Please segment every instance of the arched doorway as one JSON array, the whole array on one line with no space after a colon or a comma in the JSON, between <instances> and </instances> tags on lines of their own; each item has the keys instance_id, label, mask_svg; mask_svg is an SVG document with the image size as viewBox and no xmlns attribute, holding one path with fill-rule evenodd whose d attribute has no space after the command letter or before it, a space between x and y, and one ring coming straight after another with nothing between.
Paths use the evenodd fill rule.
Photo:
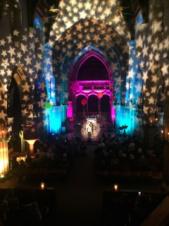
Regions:
<instances>
[{"instance_id":1,"label":"arched doorway","mask_svg":"<svg viewBox=\"0 0 169 226\"><path fill-rule=\"evenodd\" d=\"M75 63L71 72L70 79L69 98L72 103L73 109L73 115L76 120L78 115L80 115L83 111L83 116L87 117L93 115L91 116L101 115L106 112L111 119L110 113L111 115L111 107L113 98L112 85L113 87L112 76L112 72L109 64L106 60L104 56L99 53L95 51L90 51L85 54ZM84 105L82 104L84 99Z\"/></svg>"},{"instance_id":2,"label":"arched doorway","mask_svg":"<svg viewBox=\"0 0 169 226\"><path fill-rule=\"evenodd\" d=\"M76 102L76 118L81 119L87 115L87 98L83 95L79 95L78 97L77 95Z\"/></svg>"},{"instance_id":3,"label":"arched doorway","mask_svg":"<svg viewBox=\"0 0 169 226\"><path fill-rule=\"evenodd\" d=\"M99 101L97 96L95 95L90 95L88 98L88 113L89 117L91 115L98 115L99 113L99 102L98 104Z\"/></svg>"},{"instance_id":4,"label":"arched doorway","mask_svg":"<svg viewBox=\"0 0 169 226\"><path fill-rule=\"evenodd\" d=\"M95 56L92 56L86 59L86 60L82 62L77 74L77 80L82 81L88 80L92 81L99 80L109 80L109 75L106 67L104 63L103 65L103 62Z\"/></svg>"},{"instance_id":5,"label":"arched doorway","mask_svg":"<svg viewBox=\"0 0 169 226\"><path fill-rule=\"evenodd\" d=\"M100 110L102 114L103 117L105 117L105 119L109 120L110 118L111 112L110 101L110 97L107 95L103 95L103 96L100 100Z\"/></svg>"}]
</instances>

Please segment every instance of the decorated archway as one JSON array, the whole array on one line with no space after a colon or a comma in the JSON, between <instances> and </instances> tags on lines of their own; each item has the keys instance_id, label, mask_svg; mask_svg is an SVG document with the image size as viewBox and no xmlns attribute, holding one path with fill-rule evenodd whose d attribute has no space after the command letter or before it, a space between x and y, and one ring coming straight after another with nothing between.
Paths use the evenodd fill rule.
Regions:
<instances>
[{"instance_id":1,"label":"decorated archway","mask_svg":"<svg viewBox=\"0 0 169 226\"><path fill-rule=\"evenodd\" d=\"M85 53L74 65L70 73L69 90L69 100L71 101L73 108L74 118L78 118L78 116L83 117L96 116L96 115L101 117L105 111L101 105L103 105L103 99L105 99L105 96L108 97L108 109L111 109L112 104L113 100L113 92L112 88L113 86L112 75L112 71L107 60L106 60L104 56L96 51L91 50ZM109 120L111 117L111 111L109 111Z\"/></svg>"}]
</instances>

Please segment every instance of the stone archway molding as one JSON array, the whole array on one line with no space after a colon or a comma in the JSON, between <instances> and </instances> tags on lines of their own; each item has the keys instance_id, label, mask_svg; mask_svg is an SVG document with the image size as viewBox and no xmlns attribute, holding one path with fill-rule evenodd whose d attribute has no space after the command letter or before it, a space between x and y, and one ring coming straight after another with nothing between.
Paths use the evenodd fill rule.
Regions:
<instances>
[{"instance_id":1,"label":"stone archway molding","mask_svg":"<svg viewBox=\"0 0 169 226\"><path fill-rule=\"evenodd\" d=\"M97 59L103 64L107 71L109 78L110 81L112 78L112 70L108 61L106 60L105 56L98 52L94 50L90 50L86 52L82 55L82 56L77 59L72 68L70 74L70 81L74 81L77 80L78 73L81 67L89 58L93 57Z\"/></svg>"},{"instance_id":2,"label":"stone archway molding","mask_svg":"<svg viewBox=\"0 0 169 226\"><path fill-rule=\"evenodd\" d=\"M112 86L113 88L112 73L113 75L112 70L109 64L109 63L102 54L98 53L97 51L89 50L89 51L82 55L74 64L70 72L69 79L69 100L71 101L72 105L71 112L76 112L75 108L76 104L76 100L79 96L83 96L88 99L93 95L97 97L99 101L99 110L100 108L100 100L103 95L105 95L109 96L110 100L110 108L112 107L113 97L113 91ZM107 80L103 79L104 80L87 80L89 79L83 80L79 80L78 77L80 69L85 63L87 61L91 58L92 58L94 57L103 64L106 70L108 75Z\"/></svg>"}]
</instances>

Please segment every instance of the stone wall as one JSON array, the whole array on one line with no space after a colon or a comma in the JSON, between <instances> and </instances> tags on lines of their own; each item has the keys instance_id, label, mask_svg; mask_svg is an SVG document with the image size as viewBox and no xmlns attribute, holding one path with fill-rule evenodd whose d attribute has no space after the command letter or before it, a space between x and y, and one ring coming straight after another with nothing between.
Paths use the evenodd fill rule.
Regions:
<instances>
[{"instance_id":1,"label":"stone wall","mask_svg":"<svg viewBox=\"0 0 169 226\"><path fill-rule=\"evenodd\" d=\"M144 111L146 122L153 124L157 122L156 119L159 111L163 111L166 97L169 93L167 92L169 84L168 80L169 76L169 46L168 42L169 34L168 25L169 21L168 16L168 12L167 10L169 5L167 0L159 1L161 0L150 0L149 7L149 19L148 23L139 25L137 28L136 37L137 44L138 56L140 60L140 67L142 72L142 76L144 81L143 92L143 97Z\"/></svg>"}]
</instances>

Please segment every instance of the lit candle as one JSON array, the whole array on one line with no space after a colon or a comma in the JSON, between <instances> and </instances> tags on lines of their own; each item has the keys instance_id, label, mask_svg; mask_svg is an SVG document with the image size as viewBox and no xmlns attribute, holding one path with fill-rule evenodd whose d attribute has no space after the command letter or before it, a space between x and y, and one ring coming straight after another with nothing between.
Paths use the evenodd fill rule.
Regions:
<instances>
[{"instance_id":1,"label":"lit candle","mask_svg":"<svg viewBox=\"0 0 169 226\"><path fill-rule=\"evenodd\" d=\"M43 182L41 182L40 185L41 190L44 190L45 188L45 183Z\"/></svg>"},{"instance_id":2,"label":"lit candle","mask_svg":"<svg viewBox=\"0 0 169 226\"><path fill-rule=\"evenodd\" d=\"M24 152L25 149L24 136L22 129L19 134L21 142L21 152Z\"/></svg>"},{"instance_id":3,"label":"lit candle","mask_svg":"<svg viewBox=\"0 0 169 226\"><path fill-rule=\"evenodd\" d=\"M140 197L142 193L141 192L140 190L138 193L138 194Z\"/></svg>"},{"instance_id":4,"label":"lit candle","mask_svg":"<svg viewBox=\"0 0 169 226\"><path fill-rule=\"evenodd\" d=\"M114 184L114 190L117 191L118 191L118 185L116 184Z\"/></svg>"}]
</instances>

